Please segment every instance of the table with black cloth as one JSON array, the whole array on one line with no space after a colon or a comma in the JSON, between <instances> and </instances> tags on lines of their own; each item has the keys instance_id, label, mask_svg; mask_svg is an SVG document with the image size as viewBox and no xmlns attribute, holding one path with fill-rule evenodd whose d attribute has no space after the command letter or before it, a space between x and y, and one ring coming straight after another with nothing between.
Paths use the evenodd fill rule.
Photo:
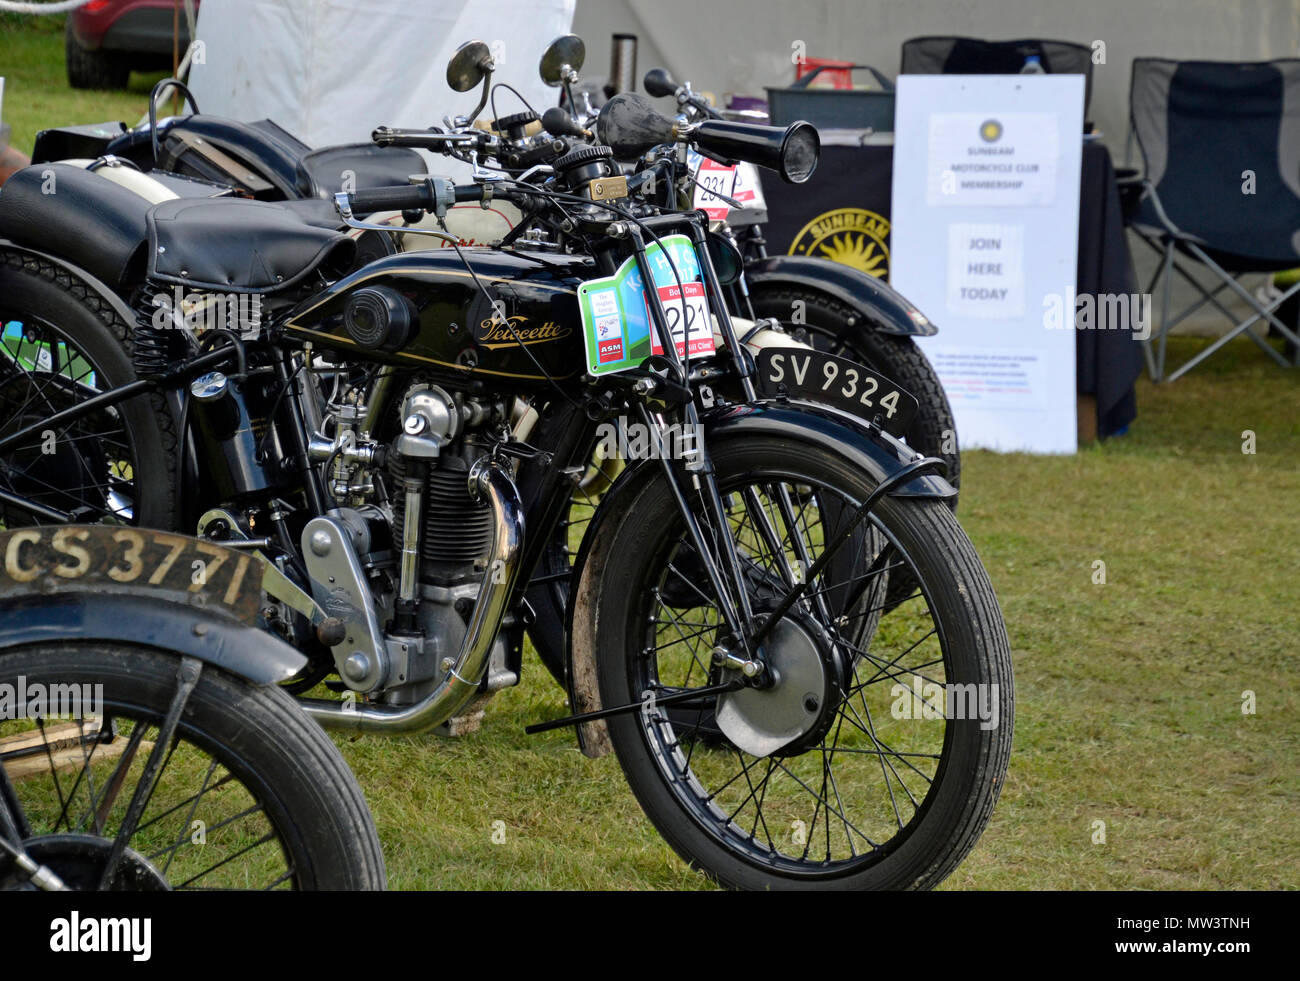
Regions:
<instances>
[{"instance_id":1,"label":"table with black cloth","mask_svg":"<svg viewBox=\"0 0 1300 981\"><path fill-rule=\"evenodd\" d=\"M863 145L824 145L818 170L806 184L792 188L771 171L761 171L769 218L764 230L769 254L813 255L839 260L888 279L893 144L890 136L879 134ZM1138 290L1121 214L1113 166L1107 148L1098 141L1086 141L1082 152L1079 236L1076 295L1135 294ZM1129 329L1076 330L1077 394L1095 397L1097 433L1103 437L1123 432L1136 416L1135 382L1143 365L1141 345ZM942 334L942 318L936 321Z\"/></svg>"}]
</instances>

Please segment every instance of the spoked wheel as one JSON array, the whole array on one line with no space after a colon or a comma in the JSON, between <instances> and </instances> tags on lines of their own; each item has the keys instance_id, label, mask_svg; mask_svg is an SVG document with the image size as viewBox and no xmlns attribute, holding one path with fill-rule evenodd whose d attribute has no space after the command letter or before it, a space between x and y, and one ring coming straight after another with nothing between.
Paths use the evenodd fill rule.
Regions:
<instances>
[{"instance_id":1,"label":"spoked wheel","mask_svg":"<svg viewBox=\"0 0 1300 981\"><path fill-rule=\"evenodd\" d=\"M0 439L34 427L19 443L0 451L0 519L7 528L63 521L108 522L174 529L176 491L175 426L160 394L143 394L59 424L41 425L52 416L136 379L131 360L131 332L120 316L97 296L57 267L38 259L0 253Z\"/></svg>"},{"instance_id":2,"label":"spoked wheel","mask_svg":"<svg viewBox=\"0 0 1300 981\"><path fill-rule=\"evenodd\" d=\"M21 716L0 723L0 889L33 889L40 885L15 857L19 851L73 890L234 889L368 889L385 887L384 864L373 824L357 783L328 737L279 688L250 685L211 666L141 647L71 641L16 648L0 654L0 681L28 696Z\"/></svg>"},{"instance_id":3,"label":"spoked wheel","mask_svg":"<svg viewBox=\"0 0 1300 981\"><path fill-rule=\"evenodd\" d=\"M611 559L596 601L596 652L603 704L641 703L645 710L609 719L610 737L633 791L650 819L681 856L725 885L743 888L925 888L942 881L969 851L989 818L1008 761L1012 726L1012 678L1005 631L992 589L971 546L942 500L886 498L877 504L864 527L811 584L805 600L774 628L765 645L768 679L765 685L658 708L655 700L738 678L715 662L715 649L740 650L726 629L707 579L683 574L691 549L669 487L660 478L646 483L602 548ZM826 450L770 438L751 436L711 448L730 527L740 550L754 620L768 616L789 587L843 531L872 488L866 476ZM884 600L889 579L902 572L918 584L901 603ZM702 738L686 713L701 720L712 712L725 740ZM685 603L684 581L694 598Z\"/></svg>"}]
</instances>

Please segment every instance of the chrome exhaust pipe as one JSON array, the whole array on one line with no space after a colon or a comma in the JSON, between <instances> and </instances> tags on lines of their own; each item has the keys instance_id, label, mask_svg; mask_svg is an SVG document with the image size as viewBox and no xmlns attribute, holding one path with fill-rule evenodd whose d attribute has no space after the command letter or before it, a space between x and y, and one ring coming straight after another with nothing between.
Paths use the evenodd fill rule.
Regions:
<instances>
[{"instance_id":1,"label":"chrome exhaust pipe","mask_svg":"<svg viewBox=\"0 0 1300 981\"><path fill-rule=\"evenodd\" d=\"M520 495L506 467L483 458L469 472L469 491L477 500L485 497L494 514L494 534L492 548L464 640L455 660L436 689L420 701L408 706L392 706L361 703L352 704L316 699L300 700L305 711L323 727L351 732L412 733L431 729L455 715L477 692L488 665L491 652L517 578L524 539L524 517Z\"/></svg>"}]
</instances>

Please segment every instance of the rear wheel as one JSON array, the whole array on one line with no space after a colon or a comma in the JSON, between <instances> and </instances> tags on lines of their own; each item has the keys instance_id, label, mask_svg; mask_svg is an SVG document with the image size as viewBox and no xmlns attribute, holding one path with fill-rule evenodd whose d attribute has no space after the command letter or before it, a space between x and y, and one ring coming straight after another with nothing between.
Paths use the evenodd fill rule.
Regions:
<instances>
[{"instance_id":1,"label":"rear wheel","mask_svg":"<svg viewBox=\"0 0 1300 981\"><path fill-rule=\"evenodd\" d=\"M732 646L707 580L689 576L691 599L683 590L679 559L688 552L683 522L664 479L655 478L636 493L600 545L601 577L594 603L594 646L603 705L642 703L646 710L609 719L609 735L632 790L656 828L683 858L727 886L742 888L928 888L945 878L970 850L990 817L1009 758L1012 724L1012 676L1006 633L991 586L970 544L943 501L885 497L868 517L870 532L840 550L802 602L775 629L764 648L777 680L771 685L656 709L654 700L732 679L713 659L714 648ZM813 447L771 438L749 437L711 448L730 525L745 562L755 616L762 617L830 540L836 540L872 487L865 475L837 456ZM902 602L882 603L886 583L900 573L917 584ZM726 740L694 728L714 716Z\"/></svg>"},{"instance_id":2,"label":"rear wheel","mask_svg":"<svg viewBox=\"0 0 1300 981\"><path fill-rule=\"evenodd\" d=\"M0 849L0 888L35 888L10 859L14 846L51 870L72 889L383 889L385 884L384 860L368 809L355 779L330 739L278 687L257 687L209 665L200 665L193 689L183 702L171 740L162 735L180 690L182 658L141 646L73 640L16 648L0 653L0 679L29 696L21 718L0 722L0 792L0 835L12 847ZM38 688L46 695L38 709L32 700ZM155 763L152 781L143 777Z\"/></svg>"},{"instance_id":3,"label":"rear wheel","mask_svg":"<svg viewBox=\"0 0 1300 981\"><path fill-rule=\"evenodd\" d=\"M0 497L0 519L7 528L58 520L49 511L79 522L112 522L173 530L177 519L177 444L175 423L160 393L147 393L52 427L39 425L53 415L134 380L130 326L101 297L54 263L16 253L0 253L0 438L34 426L32 433L14 446L0 451L0 491L11 498ZM36 505L36 509L21 507L14 498Z\"/></svg>"}]
</instances>

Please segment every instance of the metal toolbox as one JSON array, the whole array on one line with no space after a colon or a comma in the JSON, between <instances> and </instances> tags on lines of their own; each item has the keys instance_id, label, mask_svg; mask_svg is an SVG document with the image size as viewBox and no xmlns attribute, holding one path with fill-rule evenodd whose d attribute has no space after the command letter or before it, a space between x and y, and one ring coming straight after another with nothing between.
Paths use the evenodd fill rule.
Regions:
<instances>
[{"instance_id":1,"label":"metal toolbox","mask_svg":"<svg viewBox=\"0 0 1300 981\"><path fill-rule=\"evenodd\" d=\"M878 132L893 132L895 95L893 83L873 67L865 65L851 65L850 70L866 70L874 76L881 88L857 90L810 88L810 84L826 66L819 67L787 87L766 87L772 125L783 126L800 119L809 121L820 128L871 130Z\"/></svg>"}]
</instances>

